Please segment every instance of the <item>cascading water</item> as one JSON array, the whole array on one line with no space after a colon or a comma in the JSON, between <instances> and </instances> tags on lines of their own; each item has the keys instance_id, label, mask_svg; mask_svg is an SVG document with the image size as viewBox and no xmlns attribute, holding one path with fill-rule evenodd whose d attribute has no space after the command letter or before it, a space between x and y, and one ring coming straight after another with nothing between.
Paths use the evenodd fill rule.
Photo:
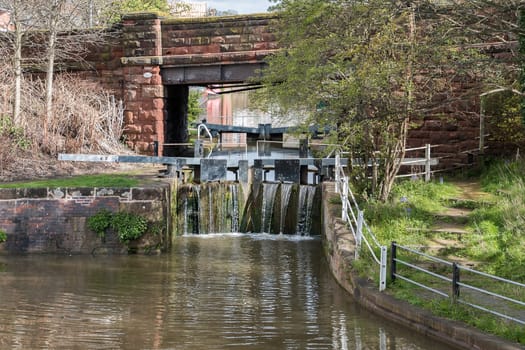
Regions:
<instances>
[{"instance_id":1,"label":"cascading water","mask_svg":"<svg viewBox=\"0 0 525 350\"><path fill-rule=\"evenodd\" d=\"M287 210L290 202L290 198L292 191L293 185L291 184L281 184L281 195L280 226L279 234L283 234L284 227L286 219Z\"/></svg>"},{"instance_id":2,"label":"cascading water","mask_svg":"<svg viewBox=\"0 0 525 350\"><path fill-rule=\"evenodd\" d=\"M262 211L262 219L261 232L271 233L271 227L273 216L273 212L276 195L277 191L279 187L279 184L273 183L264 183L263 186Z\"/></svg>"},{"instance_id":3,"label":"cascading water","mask_svg":"<svg viewBox=\"0 0 525 350\"><path fill-rule=\"evenodd\" d=\"M190 234L225 233L238 232L240 219L239 216L243 204L238 201L242 197L240 194L241 190L239 184L221 183L206 183L199 185L193 184L181 185L177 188L175 212L175 233L179 235Z\"/></svg>"},{"instance_id":4,"label":"cascading water","mask_svg":"<svg viewBox=\"0 0 525 350\"><path fill-rule=\"evenodd\" d=\"M240 219L239 210L239 186L235 184L231 184L230 187L230 191L232 198L231 204L232 206L231 210L232 232L237 233L235 232L239 232L239 227L240 229L239 223Z\"/></svg>"},{"instance_id":5,"label":"cascading water","mask_svg":"<svg viewBox=\"0 0 525 350\"><path fill-rule=\"evenodd\" d=\"M176 203L174 207L174 232L179 235L190 234L198 234L242 232L302 235L319 234L320 230L320 220L312 219L320 214L320 201L316 200L317 188L313 186L283 183L264 183L257 187L257 192L251 192L247 198L243 195L242 186L237 183L223 183L216 182L212 183L179 185L174 196Z\"/></svg>"},{"instance_id":6,"label":"cascading water","mask_svg":"<svg viewBox=\"0 0 525 350\"><path fill-rule=\"evenodd\" d=\"M309 235L312 229L312 224L313 204L316 191L316 187L312 186L300 186L299 193L299 200L297 214L297 222L296 231L298 235Z\"/></svg>"}]
</instances>

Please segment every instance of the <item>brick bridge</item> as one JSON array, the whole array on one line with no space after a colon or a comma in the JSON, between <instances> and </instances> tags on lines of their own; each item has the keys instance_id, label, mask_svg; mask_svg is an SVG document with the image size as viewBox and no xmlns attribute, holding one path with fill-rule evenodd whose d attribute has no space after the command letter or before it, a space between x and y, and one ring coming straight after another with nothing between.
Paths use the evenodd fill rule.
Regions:
<instances>
[{"instance_id":1,"label":"brick bridge","mask_svg":"<svg viewBox=\"0 0 525 350\"><path fill-rule=\"evenodd\" d=\"M114 91L124 101L125 113L126 135L128 145L140 153L151 153L153 141L158 141L160 154L166 154L168 150L163 150L162 144L187 142L187 106L189 86L230 83L243 84L251 81L250 77L257 77L257 72L264 64L264 58L278 49L268 24L275 16L269 14L189 19L165 19L150 13L125 15L121 24L121 29L113 35L111 45L92 53L88 59L96 69L96 80Z\"/></svg>"},{"instance_id":2,"label":"brick bridge","mask_svg":"<svg viewBox=\"0 0 525 350\"><path fill-rule=\"evenodd\" d=\"M272 14L261 14L241 16L181 19L166 19L150 13L126 15L118 28L114 31L109 45L94 50L87 59L97 69L82 74L91 75L93 79L110 89L124 102L127 145L141 154L152 154L154 140L159 142L159 154L171 156L169 149L163 149L162 144L187 142L187 106L189 86L227 83L244 84L257 75L257 70L264 66L264 58L279 49L270 25L276 16ZM443 103L443 107L419 121L417 126L409 132L408 147L417 147L428 143L442 146L432 150L435 157L448 157L442 163L459 164L468 162L472 158L467 150L477 149L480 129L479 114L479 81L454 81L451 103L448 95L436 96Z\"/></svg>"}]
</instances>

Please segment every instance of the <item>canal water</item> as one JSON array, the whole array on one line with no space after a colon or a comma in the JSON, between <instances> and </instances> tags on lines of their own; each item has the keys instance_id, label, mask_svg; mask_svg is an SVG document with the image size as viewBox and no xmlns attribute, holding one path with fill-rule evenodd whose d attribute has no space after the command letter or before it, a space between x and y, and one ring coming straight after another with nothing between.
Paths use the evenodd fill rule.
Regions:
<instances>
[{"instance_id":1,"label":"canal water","mask_svg":"<svg viewBox=\"0 0 525 350\"><path fill-rule=\"evenodd\" d=\"M332 279L323 256L321 242L315 238L275 235L229 235L182 236L176 239L171 253L155 256L0 256L0 349L358 349L411 349L449 349L443 345L380 318L359 307Z\"/></svg>"}]
</instances>

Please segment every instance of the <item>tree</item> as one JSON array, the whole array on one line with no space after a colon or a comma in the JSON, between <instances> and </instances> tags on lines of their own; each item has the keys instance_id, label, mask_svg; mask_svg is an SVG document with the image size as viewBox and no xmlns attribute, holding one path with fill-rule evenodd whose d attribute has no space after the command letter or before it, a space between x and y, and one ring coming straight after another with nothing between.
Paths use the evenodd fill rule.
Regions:
<instances>
[{"instance_id":1,"label":"tree","mask_svg":"<svg viewBox=\"0 0 525 350\"><path fill-rule=\"evenodd\" d=\"M383 200L387 199L403 156L409 123L423 106L423 101L417 105L413 71L417 68L417 55L428 55L425 38L418 38L416 53L416 7L411 3L405 4L378 0L362 1L283 0L273 8L281 11L277 32L282 34L280 38L281 43L286 49L269 59L269 67L264 73L267 97L283 107L283 111L300 110L308 113L307 124L328 125L337 130L335 138L352 152L352 157L362 159L362 166L353 169L360 172L355 176L365 181L370 193ZM368 164L380 164L377 175L373 174L371 183L366 181Z\"/></svg>"},{"instance_id":2,"label":"tree","mask_svg":"<svg viewBox=\"0 0 525 350\"><path fill-rule=\"evenodd\" d=\"M201 106L202 92L199 90L195 90L191 89L189 93L188 102L188 126L195 122L199 121L199 118L204 110L205 109Z\"/></svg>"},{"instance_id":3,"label":"tree","mask_svg":"<svg viewBox=\"0 0 525 350\"><path fill-rule=\"evenodd\" d=\"M353 167L368 193L382 200L387 200L404 153L409 126L423 116L440 114L445 105L452 106L460 100L477 96L483 90L459 91L453 81L470 81L479 85L481 90L490 80L494 85L517 78L508 62L490 58L483 43L492 37L504 39L509 28L515 28L514 24L507 24L508 18L513 23L512 8L503 1L493 1L495 9L489 9L488 0L437 1L413 0L409 1L345 0L324 1L318 0L277 0L273 10L281 11L277 25L280 43L286 49L268 59L268 68L263 73L266 99L281 106L283 111L299 110L307 114L306 124L330 125L336 130L335 139L349 150L354 159L362 159L361 167ZM460 19L453 11L462 6L468 15ZM488 16L495 11L503 15L497 21ZM369 165L373 168L378 163L377 174L366 172Z\"/></svg>"},{"instance_id":4,"label":"tree","mask_svg":"<svg viewBox=\"0 0 525 350\"><path fill-rule=\"evenodd\" d=\"M14 76L13 101L12 117L13 121L17 126L20 122L21 100L22 76L22 50L26 33L31 29L35 19L34 9L36 2L32 0L0 0L0 8L4 8L9 12L10 18L10 25L11 23L15 31L4 33L3 38L11 46L12 58L12 71Z\"/></svg>"},{"instance_id":5,"label":"tree","mask_svg":"<svg viewBox=\"0 0 525 350\"><path fill-rule=\"evenodd\" d=\"M167 16L170 12L170 7L167 0L111 0L111 5L106 13L108 17L112 19L115 22L119 20L122 14L131 12L135 12L156 11Z\"/></svg>"}]
</instances>

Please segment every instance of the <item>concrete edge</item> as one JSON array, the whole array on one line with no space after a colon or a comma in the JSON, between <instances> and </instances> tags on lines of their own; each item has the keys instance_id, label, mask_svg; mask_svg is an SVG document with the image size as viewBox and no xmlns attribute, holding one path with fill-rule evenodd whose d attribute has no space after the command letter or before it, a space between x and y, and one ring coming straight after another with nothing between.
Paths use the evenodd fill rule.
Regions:
<instances>
[{"instance_id":1,"label":"concrete edge","mask_svg":"<svg viewBox=\"0 0 525 350\"><path fill-rule=\"evenodd\" d=\"M499 350L524 350L524 346L480 331L463 323L435 316L428 311L421 309L401 300L396 299L390 295L379 292L378 287L371 284L368 280L361 278L352 270L351 265L354 255L355 242L352 234L343 221L339 218L340 212L339 206L330 203L330 198L334 196L333 184L323 183L323 242L325 254L332 273L340 285L355 298L358 303L367 309L383 317L447 344L460 349Z\"/></svg>"}]
</instances>

